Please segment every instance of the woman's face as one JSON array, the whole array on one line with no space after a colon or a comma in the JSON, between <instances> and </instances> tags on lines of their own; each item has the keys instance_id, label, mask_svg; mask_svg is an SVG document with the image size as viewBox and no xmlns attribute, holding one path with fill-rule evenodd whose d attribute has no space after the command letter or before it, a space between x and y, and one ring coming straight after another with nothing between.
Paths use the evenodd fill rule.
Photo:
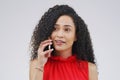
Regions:
<instances>
[{"instance_id":1,"label":"woman's face","mask_svg":"<svg viewBox=\"0 0 120 80\"><path fill-rule=\"evenodd\" d=\"M51 39L53 40L53 45L56 51L62 51L71 50L72 52L72 46L74 42L76 39L75 29L75 25L71 17L66 15L62 15L64 16L59 17L54 26L54 30L51 35Z\"/></svg>"}]
</instances>

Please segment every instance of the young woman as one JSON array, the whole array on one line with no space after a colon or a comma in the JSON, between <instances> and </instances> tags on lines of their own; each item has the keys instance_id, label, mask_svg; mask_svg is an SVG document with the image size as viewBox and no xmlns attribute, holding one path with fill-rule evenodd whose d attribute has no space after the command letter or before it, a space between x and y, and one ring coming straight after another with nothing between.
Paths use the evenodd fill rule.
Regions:
<instances>
[{"instance_id":1,"label":"young woman","mask_svg":"<svg viewBox=\"0 0 120 80\"><path fill-rule=\"evenodd\" d=\"M31 41L31 45L32 49L31 53L30 70L30 80L98 80L98 76L97 71L95 60L93 52L92 43L91 41L89 32L85 23L82 19L74 10L74 9L67 5L55 5L55 6L51 8L44 14L36 27L35 27Z\"/></svg>"}]
</instances>

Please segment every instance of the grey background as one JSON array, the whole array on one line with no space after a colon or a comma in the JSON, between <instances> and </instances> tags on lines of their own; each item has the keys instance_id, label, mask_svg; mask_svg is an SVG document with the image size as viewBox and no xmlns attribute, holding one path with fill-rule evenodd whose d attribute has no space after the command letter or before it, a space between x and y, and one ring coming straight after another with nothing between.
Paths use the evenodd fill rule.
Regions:
<instances>
[{"instance_id":1,"label":"grey background","mask_svg":"<svg viewBox=\"0 0 120 80\"><path fill-rule=\"evenodd\" d=\"M120 75L120 57L119 59L120 53L120 35L119 37L120 31L120 5L119 7L120 1L118 0L42 0L0 0L0 80L28 80L29 78L29 59L30 55L29 54L30 52L28 46L29 48L29 43L33 30L35 26L38 22L41 17L44 13L46 11L51 7L56 4L67 4L74 8L79 15L84 19L88 26L88 28L91 34L93 45L98 67L99 76L99 80L120 80L119 73Z\"/></svg>"}]
</instances>

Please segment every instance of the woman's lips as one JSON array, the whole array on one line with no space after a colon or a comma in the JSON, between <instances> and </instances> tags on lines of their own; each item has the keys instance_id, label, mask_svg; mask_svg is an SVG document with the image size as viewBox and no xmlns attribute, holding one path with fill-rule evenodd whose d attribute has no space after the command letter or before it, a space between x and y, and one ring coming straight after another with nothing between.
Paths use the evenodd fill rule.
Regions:
<instances>
[{"instance_id":1,"label":"woman's lips","mask_svg":"<svg viewBox=\"0 0 120 80\"><path fill-rule=\"evenodd\" d=\"M60 40L55 40L56 45L61 45L65 43L64 41Z\"/></svg>"}]
</instances>

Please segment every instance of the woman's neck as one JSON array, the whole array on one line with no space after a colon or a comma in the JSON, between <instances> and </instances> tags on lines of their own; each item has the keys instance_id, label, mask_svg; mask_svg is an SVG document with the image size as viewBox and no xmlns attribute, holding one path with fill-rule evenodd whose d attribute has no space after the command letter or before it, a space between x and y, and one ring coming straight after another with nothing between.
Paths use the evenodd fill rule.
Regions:
<instances>
[{"instance_id":1,"label":"woman's neck","mask_svg":"<svg viewBox=\"0 0 120 80\"><path fill-rule=\"evenodd\" d=\"M55 51L55 55L57 56L61 56L63 58L67 58L71 56L72 55L72 51L71 50L67 50L65 51Z\"/></svg>"}]
</instances>

